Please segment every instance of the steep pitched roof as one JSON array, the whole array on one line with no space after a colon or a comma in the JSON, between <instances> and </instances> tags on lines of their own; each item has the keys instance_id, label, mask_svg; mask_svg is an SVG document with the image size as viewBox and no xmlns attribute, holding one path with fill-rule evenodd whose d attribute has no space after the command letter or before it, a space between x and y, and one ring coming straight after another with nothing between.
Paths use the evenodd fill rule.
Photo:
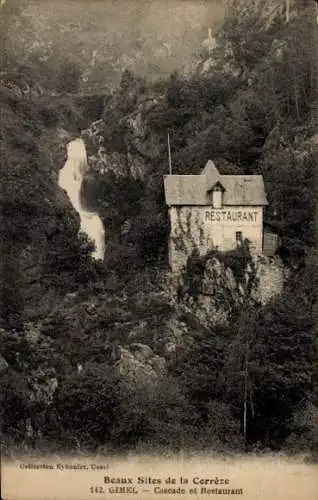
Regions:
<instances>
[{"instance_id":1,"label":"steep pitched roof","mask_svg":"<svg viewBox=\"0 0 318 500\"><path fill-rule=\"evenodd\" d=\"M262 175L221 175L213 162L209 160L202 171L200 175L166 175L164 178L165 197L167 205L210 205L211 203L209 192L215 183L220 183L224 188L223 201L223 205L228 206L252 206L260 206L267 205L267 201L265 191L263 179Z\"/></svg>"}]
</instances>

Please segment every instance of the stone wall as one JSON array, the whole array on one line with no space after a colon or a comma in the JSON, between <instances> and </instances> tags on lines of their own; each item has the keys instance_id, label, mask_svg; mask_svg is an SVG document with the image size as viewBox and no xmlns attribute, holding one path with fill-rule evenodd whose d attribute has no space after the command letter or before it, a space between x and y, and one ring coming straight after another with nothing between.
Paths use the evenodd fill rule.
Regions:
<instances>
[{"instance_id":1,"label":"stone wall","mask_svg":"<svg viewBox=\"0 0 318 500\"><path fill-rule=\"evenodd\" d=\"M283 290L284 283L288 277L288 271L284 266L281 260L277 257L272 258L263 256L256 256L254 260L256 271L255 281L251 291L251 298L256 302L262 305L266 304L273 298L280 294Z\"/></svg>"}]
</instances>

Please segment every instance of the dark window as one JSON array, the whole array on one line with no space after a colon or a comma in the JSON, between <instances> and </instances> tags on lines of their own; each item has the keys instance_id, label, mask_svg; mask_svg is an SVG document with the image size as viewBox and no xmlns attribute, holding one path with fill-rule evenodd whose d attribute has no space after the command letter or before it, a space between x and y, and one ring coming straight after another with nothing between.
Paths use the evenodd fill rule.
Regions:
<instances>
[{"instance_id":1,"label":"dark window","mask_svg":"<svg viewBox=\"0 0 318 500\"><path fill-rule=\"evenodd\" d=\"M237 244L242 243L242 233L243 232L240 231L236 232L236 242L239 243Z\"/></svg>"}]
</instances>

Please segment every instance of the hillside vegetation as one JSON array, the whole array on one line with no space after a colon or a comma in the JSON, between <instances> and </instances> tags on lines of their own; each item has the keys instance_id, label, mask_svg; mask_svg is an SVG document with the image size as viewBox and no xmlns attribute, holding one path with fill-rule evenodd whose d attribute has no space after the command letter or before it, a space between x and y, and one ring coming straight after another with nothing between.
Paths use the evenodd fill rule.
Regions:
<instances>
[{"instance_id":1,"label":"hillside vegetation","mask_svg":"<svg viewBox=\"0 0 318 500\"><path fill-rule=\"evenodd\" d=\"M218 0L201 0L194 2L179 0L170 0L168 4L164 4L159 0L150 2L146 0L90 0L88 5L87 0L73 0L66 2L62 0L11 0L20 6L20 15L15 17L12 28L8 34L8 41L12 54L27 61L36 58L42 60L48 65L58 67L66 48L70 61L81 68L81 88L113 88L118 85L123 69L127 68L152 79L167 75L176 68L180 68L189 63L200 42L208 34L208 28L214 29L222 22L223 12L222 2Z\"/></svg>"},{"instance_id":2,"label":"hillside vegetation","mask_svg":"<svg viewBox=\"0 0 318 500\"><path fill-rule=\"evenodd\" d=\"M270 24L256 11L228 17L218 34L216 50L199 53L192 75L174 72L170 77L152 83L126 69L116 90L98 102L94 118L87 116L87 103L75 104L67 92L78 84L81 70L68 59L58 74L43 71L47 64L42 61L21 61L14 52L9 56L0 96L5 119L1 124L2 183L1 200L2 289L1 302L1 419L6 453L17 450L98 450L206 448L224 452L243 449L302 451L316 453L318 441L317 424L317 313L318 258L316 248L316 219L317 194L314 184L318 143L313 111L316 103L316 62L312 48L313 19L310 5L288 21L280 10ZM255 266L247 249L224 256L212 251L204 260L192 255L184 274L177 280L171 277L167 260L168 218L164 203L162 179L167 170L167 132L171 138L174 173L198 173L210 157L224 173L263 173L270 203L266 218L281 236L280 257L289 273L282 292L264 304L250 290L257 288ZM80 127L87 146L91 168L82 190L85 204L98 212L104 221L107 247L104 263L90 259L91 242L78 233L79 221L64 193L57 186L57 172L64 160L61 150ZM244 434L244 403L248 426ZM58 89L56 100L46 98Z\"/></svg>"}]
</instances>

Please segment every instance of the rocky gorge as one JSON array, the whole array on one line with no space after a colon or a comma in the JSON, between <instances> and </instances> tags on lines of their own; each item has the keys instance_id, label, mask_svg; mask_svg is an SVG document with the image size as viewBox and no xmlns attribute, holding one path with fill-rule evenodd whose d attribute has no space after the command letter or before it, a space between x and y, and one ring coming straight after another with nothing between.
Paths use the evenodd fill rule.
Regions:
<instances>
[{"instance_id":1,"label":"rocky gorge","mask_svg":"<svg viewBox=\"0 0 318 500\"><path fill-rule=\"evenodd\" d=\"M112 92L103 92L92 122L67 94L53 97L53 91L30 66L27 78L12 70L1 89L4 117L1 134L2 168L1 251L6 256L1 263L1 333L2 421L8 451L20 446L75 449L134 448L150 442L157 446L184 447L184 433L188 435L188 445L242 449L244 442L241 411L248 391L248 435L245 445L295 449L313 449L317 442L316 426L307 417L309 410L316 414L316 390L312 381L314 369L317 262L315 247L315 199L311 182L316 154L316 133L309 114L315 98L310 78L315 72L306 40L297 48L307 54L306 60L294 57L293 37L308 28L308 17L294 15L298 7L292 3L287 23L285 10L274 2L256 2L252 18L247 15L246 2L238 3L235 17L228 17L211 50L205 44L193 68L153 82L126 69ZM208 158L218 158L223 173L263 173L270 200L268 219L281 236L282 244L275 258L252 257L246 249L224 255L212 251L204 260L194 253L178 277L171 273L167 257L169 225L161 181L167 170L167 131L171 134L173 169L180 173L197 173ZM92 259L93 243L80 229L80 216L57 181L65 163L67 144L80 136L85 143L88 159L80 193L85 211L97 213L103 223L107 248L103 262ZM283 76L287 74L294 78L292 88ZM245 45L237 42L245 31ZM81 408L75 419L74 408Z\"/></svg>"}]
</instances>

